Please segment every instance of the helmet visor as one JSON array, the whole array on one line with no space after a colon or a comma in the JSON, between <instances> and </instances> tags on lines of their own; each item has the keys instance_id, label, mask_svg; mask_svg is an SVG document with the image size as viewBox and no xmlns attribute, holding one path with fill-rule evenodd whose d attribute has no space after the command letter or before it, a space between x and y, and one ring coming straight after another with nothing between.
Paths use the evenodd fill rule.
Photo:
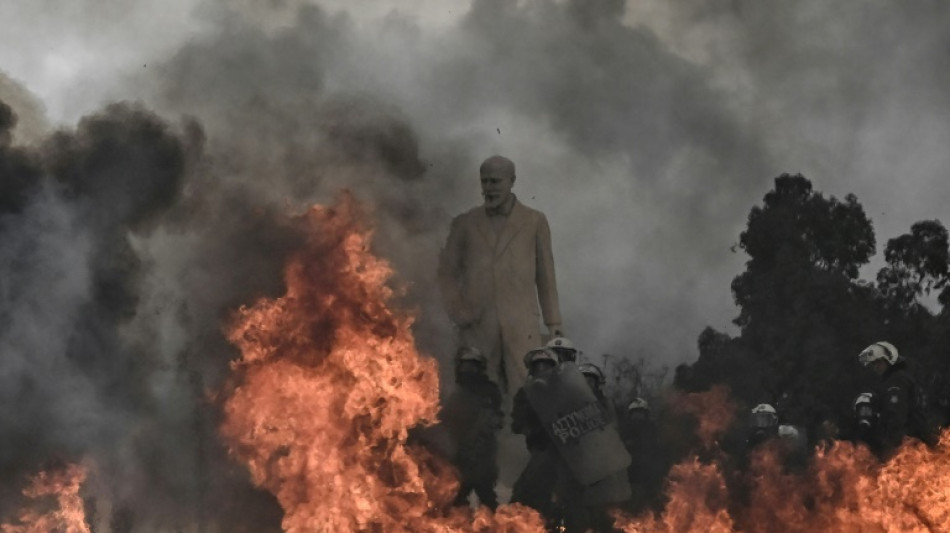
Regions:
<instances>
[{"instance_id":1,"label":"helmet visor","mask_svg":"<svg viewBox=\"0 0 950 533\"><path fill-rule=\"evenodd\" d=\"M559 347L554 347L550 349L558 355L560 362L572 362L576 361L577 355L577 351L571 348Z\"/></svg>"},{"instance_id":2,"label":"helmet visor","mask_svg":"<svg viewBox=\"0 0 950 533\"><path fill-rule=\"evenodd\" d=\"M529 370L529 373L534 373L541 370L557 366L558 362L556 355L552 353L549 349L537 349L528 353L525 358L525 363Z\"/></svg>"},{"instance_id":3,"label":"helmet visor","mask_svg":"<svg viewBox=\"0 0 950 533\"><path fill-rule=\"evenodd\" d=\"M769 428L777 425L777 418L775 414L767 412L752 413L751 423L753 427L759 429Z\"/></svg>"}]
</instances>

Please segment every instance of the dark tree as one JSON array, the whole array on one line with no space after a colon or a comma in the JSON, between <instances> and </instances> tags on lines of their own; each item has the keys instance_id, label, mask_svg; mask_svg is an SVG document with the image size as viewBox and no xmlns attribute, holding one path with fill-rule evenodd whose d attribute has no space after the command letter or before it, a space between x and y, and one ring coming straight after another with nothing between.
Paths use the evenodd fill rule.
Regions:
<instances>
[{"instance_id":1,"label":"dark tree","mask_svg":"<svg viewBox=\"0 0 950 533\"><path fill-rule=\"evenodd\" d=\"M950 247L947 230L939 220L926 220L913 224L909 233L889 240L885 249L886 266L877 273L877 284L883 303L885 319L901 352L911 357L917 366L919 380L927 389L933 407L942 424L950 423L950 314L947 310L950 302ZM937 291L936 303L929 297Z\"/></svg>"},{"instance_id":2,"label":"dark tree","mask_svg":"<svg viewBox=\"0 0 950 533\"><path fill-rule=\"evenodd\" d=\"M889 240L885 249L885 259L888 265L881 269L877 276L878 286L884 296L907 309L917 303L918 298L928 295L934 290L946 288L948 279L948 263L950 259L948 252L948 232L941 222L936 220L918 222L912 225L911 232Z\"/></svg>"},{"instance_id":3,"label":"dark tree","mask_svg":"<svg viewBox=\"0 0 950 533\"><path fill-rule=\"evenodd\" d=\"M739 246L750 255L746 272L736 278L732 286L735 299L742 311L736 321L737 325L744 327L749 325L761 305L775 304L777 300L794 299L795 293L813 277L824 277L837 283L844 283L857 277L859 268L875 253L875 239L872 225L854 195L847 195L843 203L833 197L827 199L812 189L812 183L802 176L784 174L775 179L775 189L766 194L763 207L753 207L748 218L748 227L740 236Z\"/></svg>"},{"instance_id":4,"label":"dark tree","mask_svg":"<svg viewBox=\"0 0 950 533\"><path fill-rule=\"evenodd\" d=\"M740 236L739 246L749 255L745 271L735 278L731 287L740 312L735 321L742 333L736 339L708 327L699 337L699 359L684 375L692 388L705 388L716 383L726 384L746 407L762 402L781 404L785 421L817 430L823 418L846 416L853 391L861 387L855 354L883 333L883 316L874 286L857 280L859 270L875 252L875 236L871 222L853 194L841 200L815 192L810 181L802 176L784 174L775 179L775 187L765 195L762 205L751 208L746 229Z\"/></svg>"}]
</instances>

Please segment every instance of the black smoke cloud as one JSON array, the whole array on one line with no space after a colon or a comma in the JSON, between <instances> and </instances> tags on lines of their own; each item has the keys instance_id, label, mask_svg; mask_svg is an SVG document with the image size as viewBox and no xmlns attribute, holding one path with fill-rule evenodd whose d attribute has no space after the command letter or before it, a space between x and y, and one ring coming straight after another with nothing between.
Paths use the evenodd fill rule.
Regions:
<instances>
[{"instance_id":1,"label":"black smoke cloud","mask_svg":"<svg viewBox=\"0 0 950 533\"><path fill-rule=\"evenodd\" d=\"M241 523L232 527L225 518L214 517L216 528L264 530L280 521L272 502L252 490L239 471L230 464L215 436L215 412L208 394L221 384L232 352L219 333L229 309L279 289L282 259L297 239L285 216L249 199L252 195L236 187L219 193L212 177L199 181L193 176L208 164L202 154L204 134L192 119L173 126L139 104L117 103L82 119L75 129L58 130L37 147L0 146L4 214L0 217L3 327L0 336L2 358L0 418L0 466L4 479L0 517L6 518L23 503L17 492L27 476L47 467L50 461L87 461L96 466L85 494L92 526L118 531L205 526L204 506L209 504ZM197 276L178 271L176 281L163 279L150 248L181 235L202 237L197 227L215 231L214 238L189 248L189 269L201 268ZM220 295L206 300L181 295L192 283L203 286L200 293ZM0 106L7 132L16 121L8 106ZM208 197L227 204L227 211L208 212ZM241 515L227 511L235 505L255 507L262 509Z\"/></svg>"},{"instance_id":2,"label":"black smoke cloud","mask_svg":"<svg viewBox=\"0 0 950 533\"><path fill-rule=\"evenodd\" d=\"M0 347L2 366L0 378L0 469L6 481L0 486L0 519L7 520L23 502L18 492L27 477L56 461L87 461L95 467L85 494L91 525L117 531L206 526L264 531L280 522L275 505L250 487L243 474L231 464L216 437L216 413L210 394L221 386L234 351L225 343L220 330L230 311L260 296L278 294L284 255L299 241L286 214L258 201L241 187L221 187L202 152L205 137L198 123L187 119L175 127L140 104L117 103L82 119L75 128L56 131L37 147L12 146L8 140L17 117L7 105L0 103L4 142L0 147L0 206L0 269L2 273ZM153 251L188 259L180 270L161 269ZM212 505L221 515L205 519L205 505ZM186 251L162 249L167 242Z\"/></svg>"},{"instance_id":3,"label":"black smoke cloud","mask_svg":"<svg viewBox=\"0 0 950 533\"><path fill-rule=\"evenodd\" d=\"M83 120L76 130L56 133L43 148L3 147L0 153L5 212L0 221L3 256L3 364L2 439L4 443L0 464L6 479L15 480L40 468L44 461L92 456L108 466L112 450L122 449L129 428L151 399L145 382L151 354L130 351L121 338L121 327L136 313L143 272L141 258L132 250L130 237L175 201L183 180L183 142L155 115L134 106L118 104ZM16 501L8 493L3 499L5 506ZM13 491L16 484L4 484L3 491Z\"/></svg>"}]
</instances>

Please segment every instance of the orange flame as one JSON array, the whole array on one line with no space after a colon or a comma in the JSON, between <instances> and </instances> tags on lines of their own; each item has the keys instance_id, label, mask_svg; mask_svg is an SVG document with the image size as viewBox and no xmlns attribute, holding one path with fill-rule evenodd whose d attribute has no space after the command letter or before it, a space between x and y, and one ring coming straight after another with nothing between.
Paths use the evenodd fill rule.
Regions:
<instances>
[{"instance_id":1,"label":"orange flame","mask_svg":"<svg viewBox=\"0 0 950 533\"><path fill-rule=\"evenodd\" d=\"M852 533L875 532L950 532L950 432L946 432L936 449L929 449L920 442L908 440L887 463L880 463L865 447L841 441L818 450L810 462L798 464L786 460L788 451L781 442L772 442L750 452L746 469L735 469L720 451L707 464L693 457L673 468L667 481L668 504L662 513L632 517L621 514L615 516L617 527L627 532L697 532L704 531L757 533L822 531Z\"/></svg>"},{"instance_id":2,"label":"orange flame","mask_svg":"<svg viewBox=\"0 0 950 533\"><path fill-rule=\"evenodd\" d=\"M719 438L733 422L735 418L736 404L731 400L729 388L717 384L708 391L696 393L688 393L675 396L672 400L674 410L694 415L699 423L696 433L706 447L712 447Z\"/></svg>"},{"instance_id":3,"label":"orange flame","mask_svg":"<svg viewBox=\"0 0 950 533\"><path fill-rule=\"evenodd\" d=\"M726 509L728 495L725 482L717 466L701 463L695 456L686 461L673 467L667 480L667 491L670 498L662 515L651 513L635 518L619 513L615 515L615 527L629 533L671 533L694 532L726 533L734 531L734 524Z\"/></svg>"},{"instance_id":4,"label":"orange flame","mask_svg":"<svg viewBox=\"0 0 950 533\"><path fill-rule=\"evenodd\" d=\"M30 499L37 500L54 497L56 502L56 508L44 511L32 509L22 510L18 517L18 524L0 524L0 533L48 533L52 531L58 531L66 533L90 533L90 529L86 522L82 499L79 495L79 490L87 475L86 467L74 464L70 464L60 468L54 468L40 473L32 477L29 485L22 493Z\"/></svg>"},{"instance_id":5,"label":"orange flame","mask_svg":"<svg viewBox=\"0 0 950 533\"><path fill-rule=\"evenodd\" d=\"M255 483L273 493L284 510L283 529L290 532L410 531L543 531L541 520L533 511L513 505L494 513L448 507L458 485L450 470L420 447L408 444L410 427L435 421L438 407L438 375L435 360L418 355L411 332L412 318L387 307L394 292L385 285L392 273L388 264L369 253L371 233L360 226L361 212L347 195L337 208L313 207L298 220L306 234L306 244L285 266L286 294L276 299L263 299L238 311L227 338L241 350L241 359L233 364L237 385L224 403L225 419L220 429L233 454L246 464Z\"/></svg>"}]
</instances>

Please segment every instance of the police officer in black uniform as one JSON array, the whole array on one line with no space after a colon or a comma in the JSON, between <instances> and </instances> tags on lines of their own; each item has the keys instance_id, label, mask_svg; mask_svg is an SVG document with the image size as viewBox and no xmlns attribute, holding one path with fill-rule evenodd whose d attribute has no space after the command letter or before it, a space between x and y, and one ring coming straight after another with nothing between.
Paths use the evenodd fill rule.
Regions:
<instances>
[{"instance_id":1,"label":"police officer in black uniform","mask_svg":"<svg viewBox=\"0 0 950 533\"><path fill-rule=\"evenodd\" d=\"M456 505L468 505L468 497L473 490L482 504L494 509L498 504L494 487L498 477L497 456L498 449L497 434L502 426L503 414L501 407L502 401L500 389L487 375L487 358L477 349L463 346L456 356L456 382L458 386L446 402L442 415L457 443L457 450L452 460L459 471L461 484L455 501Z\"/></svg>"},{"instance_id":2,"label":"police officer in black uniform","mask_svg":"<svg viewBox=\"0 0 950 533\"><path fill-rule=\"evenodd\" d=\"M899 446L906 436L918 438L929 446L936 446L937 438L936 430L929 421L926 412L926 399L922 389L909 371L906 359L900 356L896 347L892 343L882 341L870 345L857 356L860 364L880 377L880 388L873 396L874 408L877 414L876 426L871 437L871 448L883 459L890 457Z\"/></svg>"},{"instance_id":3,"label":"police officer in black uniform","mask_svg":"<svg viewBox=\"0 0 950 533\"><path fill-rule=\"evenodd\" d=\"M554 445L528 399L523 387L516 392L513 399L511 428L513 433L523 435L531 458L512 488L511 502L526 505L536 510L547 519L551 519L553 512L553 493L557 478L558 455ZM545 347L530 351L524 358L524 363L528 369L529 376L539 378L555 370L560 361L558 354Z\"/></svg>"}]
</instances>

